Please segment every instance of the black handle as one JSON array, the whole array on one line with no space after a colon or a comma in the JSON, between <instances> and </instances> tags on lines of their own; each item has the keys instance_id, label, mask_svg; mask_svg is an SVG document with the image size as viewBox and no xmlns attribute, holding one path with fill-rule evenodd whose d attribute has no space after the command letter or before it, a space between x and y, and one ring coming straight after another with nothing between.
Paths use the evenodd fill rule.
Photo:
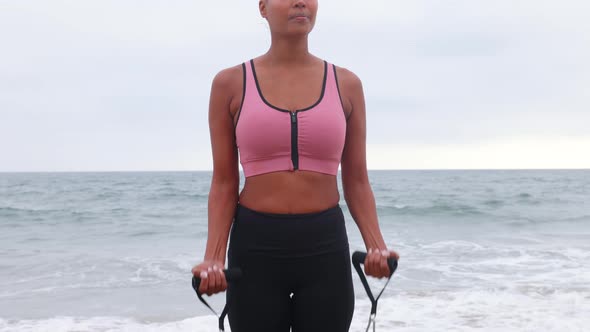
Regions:
<instances>
[{"instance_id":1,"label":"black handle","mask_svg":"<svg viewBox=\"0 0 590 332\"><path fill-rule=\"evenodd\" d=\"M242 272L240 268L230 268L232 269L227 269L223 270L225 277L227 282L234 282L239 280L242 276ZM192 282L192 286L195 291L199 294L200 294L198 290L200 285L201 279L200 277L194 276L193 277Z\"/></svg>"},{"instance_id":2,"label":"black handle","mask_svg":"<svg viewBox=\"0 0 590 332\"><path fill-rule=\"evenodd\" d=\"M355 251L352 256L352 260L353 264L357 265L364 264L367 254L366 252ZM398 263L396 259L391 257L387 259L388 266L390 271L390 277L394 273L397 268Z\"/></svg>"}]
</instances>

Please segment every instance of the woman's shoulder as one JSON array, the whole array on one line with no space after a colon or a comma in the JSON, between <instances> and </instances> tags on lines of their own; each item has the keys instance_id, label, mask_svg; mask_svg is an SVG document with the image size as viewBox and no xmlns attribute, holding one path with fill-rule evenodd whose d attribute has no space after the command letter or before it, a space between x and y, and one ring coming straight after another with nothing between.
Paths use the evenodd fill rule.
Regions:
<instances>
[{"instance_id":1,"label":"woman's shoulder","mask_svg":"<svg viewBox=\"0 0 590 332\"><path fill-rule=\"evenodd\" d=\"M362 82L360 78L352 71L347 68L336 65L334 66L339 87L344 90L349 92L358 89L362 89Z\"/></svg>"},{"instance_id":2,"label":"woman's shoulder","mask_svg":"<svg viewBox=\"0 0 590 332\"><path fill-rule=\"evenodd\" d=\"M236 113L240 106L243 95L244 87L244 72L241 64L234 66L222 69L214 76L211 86L211 103L221 105L220 107L225 110L229 108L232 117Z\"/></svg>"},{"instance_id":3,"label":"woman's shoulder","mask_svg":"<svg viewBox=\"0 0 590 332\"><path fill-rule=\"evenodd\" d=\"M240 64L219 70L213 79L213 87L220 87L225 89L233 87L237 85L241 85L243 80L243 64Z\"/></svg>"}]
</instances>

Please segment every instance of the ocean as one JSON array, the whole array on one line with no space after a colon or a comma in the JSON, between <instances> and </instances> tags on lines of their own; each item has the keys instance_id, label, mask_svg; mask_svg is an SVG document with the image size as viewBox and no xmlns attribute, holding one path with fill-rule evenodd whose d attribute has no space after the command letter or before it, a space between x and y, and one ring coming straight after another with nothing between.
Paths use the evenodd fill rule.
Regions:
<instances>
[{"instance_id":1,"label":"ocean","mask_svg":"<svg viewBox=\"0 0 590 332\"><path fill-rule=\"evenodd\" d=\"M590 324L590 170L426 170L420 171L370 171L369 175L377 203L380 226L388 245L401 255L398 269L379 303L376 331L588 331ZM203 258L207 233L207 201L212 172L85 172L81 173L0 173L0 332L41 331L217 331L216 319L198 300L191 287L191 268ZM354 270L356 302L351 332L364 331L371 306ZM345 214L351 250L364 250L361 236L342 198L340 204ZM224 304L224 295L214 295L210 302L218 309ZM385 281L369 278L376 291Z\"/></svg>"}]
</instances>

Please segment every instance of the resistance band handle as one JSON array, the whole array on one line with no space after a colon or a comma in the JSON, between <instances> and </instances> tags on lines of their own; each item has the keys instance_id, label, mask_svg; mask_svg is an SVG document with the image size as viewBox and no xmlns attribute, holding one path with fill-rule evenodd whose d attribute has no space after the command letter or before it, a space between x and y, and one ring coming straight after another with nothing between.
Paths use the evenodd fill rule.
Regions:
<instances>
[{"instance_id":1,"label":"resistance band handle","mask_svg":"<svg viewBox=\"0 0 590 332\"><path fill-rule=\"evenodd\" d=\"M364 264L367 254L366 252L355 251L352 256L352 261L354 265ZM396 259L391 257L387 259L388 266L390 271L390 277L394 273L397 268L398 263Z\"/></svg>"},{"instance_id":2,"label":"resistance band handle","mask_svg":"<svg viewBox=\"0 0 590 332\"><path fill-rule=\"evenodd\" d=\"M229 308L229 302L226 302L222 312L219 316L208 303L204 300L202 296L203 294L199 292L199 287L201 282L201 278L193 275L192 282L192 286L198 297L201 302L210 309L213 313L219 317L219 331L224 332L224 319L228 312ZM226 280L229 283L238 281L242 276L242 272L240 268L233 268L229 269L223 270Z\"/></svg>"},{"instance_id":3,"label":"resistance band handle","mask_svg":"<svg viewBox=\"0 0 590 332\"><path fill-rule=\"evenodd\" d=\"M397 260L391 257L387 259L388 266L390 271L389 277L385 285L379 294L375 297L372 292L366 279L365 274L361 267L361 264L364 264L367 254L364 252L355 251L352 256L352 262L354 267L358 274L361 281L372 304L371 309L371 314L369 322L369 326L367 326L367 332L372 321L374 324L374 320L377 310L377 306L378 300L387 286L390 280L398 265Z\"/></svg>"},{"instance_id":4,"label":"resistance band handle","mask_svg":"<svg viewBox=\"0 0 590 332\"><path fill-rule=\"evenodd\" d=\"M223 270L225 277L227 282L231 282L238 281L242 276L242 272L240 268L230 268L232 269L227 269ZM192 284L193 288L197 294L200 294L199 289L201 278L196 276L193 276Z\"/></svg>"}]
</instances>

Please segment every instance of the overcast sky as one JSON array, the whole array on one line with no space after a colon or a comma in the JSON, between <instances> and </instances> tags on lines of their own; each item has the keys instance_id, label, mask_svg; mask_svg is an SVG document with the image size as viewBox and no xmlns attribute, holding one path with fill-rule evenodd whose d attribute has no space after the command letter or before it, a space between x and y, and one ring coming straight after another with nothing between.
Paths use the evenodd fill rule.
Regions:
<instances>
[{"instance_id":1,"label":"overcast sky","mask_svg":"<svg viewBox=\"0 0 590 332\"><path fill-rule=\"evenodd\" d=\"M456 0L365 0L321 0L316 26L310 37L310 50L318 56L355 72L363 82L367 104L368 135L367 139L369 169L590 168L590 2L583 0ZM207 112L211 80L218 71L264 53L269 47L269 29L259 14L256 0L191 1L119 0L0 0L0 171L207 170L212 168Z\"/></svg>"}]
</instances>

